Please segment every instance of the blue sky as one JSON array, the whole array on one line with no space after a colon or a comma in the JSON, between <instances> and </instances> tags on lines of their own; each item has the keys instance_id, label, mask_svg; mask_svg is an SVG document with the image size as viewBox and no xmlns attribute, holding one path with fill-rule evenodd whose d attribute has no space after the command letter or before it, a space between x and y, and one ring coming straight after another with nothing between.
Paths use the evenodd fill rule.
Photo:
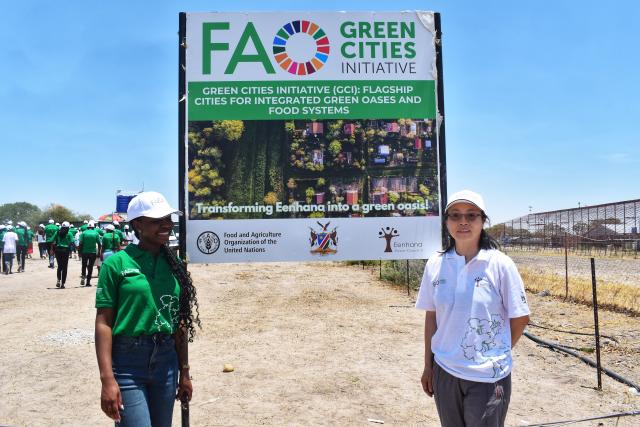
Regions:
<instances>
[{"instance_id":1,"label":"blue sky","mask_svg":"<svg viewBox=\"0 0 640 427\"><path fill-rule=\"evenodd\" d=\"M42 206L58 202L77 212L96 216L114 209L116 190L155 190L163 193L177 206L177 28L179 11L222 11L295 10L312 9L347 10L389 10L390 4L400 10L434 10L442 13L448 192L470 187L484 195L493 224L530 212L536 212L640 198L640 108L639 1L590 2L586 1L404 1L391 3L379 1L322 2L258 1L215 2L193 1L75 1L53 2L24 0L0 5L3 24L0 28L0 116L4 185L0 193L0 203L26 201Z\"/></svg>"}]
</instances>

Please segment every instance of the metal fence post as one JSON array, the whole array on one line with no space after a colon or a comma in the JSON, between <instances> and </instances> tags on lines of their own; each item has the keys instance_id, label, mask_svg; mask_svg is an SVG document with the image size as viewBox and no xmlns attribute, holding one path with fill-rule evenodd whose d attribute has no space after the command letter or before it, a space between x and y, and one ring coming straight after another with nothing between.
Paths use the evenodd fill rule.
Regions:
<instances>
[{"instance_id":1,"label":"metal fence post","mask_svg":"<svg viewBox=\"0 0 640 427\"><path fill-rule=\"evenodd\" d=\"M409 261L407 258L406 263L406 279L407 291L407 295L410 295L410 291L409 272Z\"/></svg>"},{"instance_id":2,"label":"metal fence post","mask_svg":"<svg viewBox=\"0 0 640 427\"><path fill-rule=\"evenodd\" d=\"M565 242L564 246L565 252L565 300L569 299L568 298L568 289L569 291L568 284L569 280L568 271L568 245L567 241L568 235L565 231Z\"/></svg>"},{"instance_id":3,"label":"metal fence post","mask_svg":"<svg viewBox=\"0 0 640 427\"><path fill-rule=\"evenodd\" d=\"M596 352L597 376L598 390L602 391L602 383L600 349L600 339L599 330L598 311L597 294L597 290L595 268L595 261L592 256L591 261L592 288L593 294L594 320L595 330Z\"/></svg>"}]
</instances>

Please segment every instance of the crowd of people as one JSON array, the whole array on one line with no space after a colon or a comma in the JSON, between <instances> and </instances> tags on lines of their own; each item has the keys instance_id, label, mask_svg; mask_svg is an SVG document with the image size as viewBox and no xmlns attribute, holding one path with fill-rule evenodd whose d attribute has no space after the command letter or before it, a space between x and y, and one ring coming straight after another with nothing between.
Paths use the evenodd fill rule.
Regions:
<instances>
[{"instance_id":1,"label":"crowd of people","mask_svg":"<svg viewBox=\"0 0 640 427\"><path fill-rule=\"evenodd\" d=\"M16 273L24 273L27 269L27 260L35 258L33 247L37 246L39 258L48 260L49 268L56 270L56 287L64 290L67 277L69 259L76 259L81 261L81 277L80 286L90 286L94 267L100 268L102 262L131 243L138 243L138 239L130 228L128 224L120 224L117 220L109 223L86 220L81 224L73 224L67 221L59 222L49 219L47 224L39 224L34 232L30 226L24 221L19 221L14 225L13 221L9 220L0 225L0 256L2 261L1 270L4 275Z\"/></svg>"}]
</instances>

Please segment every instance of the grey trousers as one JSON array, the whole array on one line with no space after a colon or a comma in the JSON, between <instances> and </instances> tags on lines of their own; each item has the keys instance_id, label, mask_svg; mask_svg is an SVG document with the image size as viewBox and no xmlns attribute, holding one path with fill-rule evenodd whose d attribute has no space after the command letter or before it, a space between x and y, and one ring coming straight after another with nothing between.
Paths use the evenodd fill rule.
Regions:
<instances>
[{"instance_id":1,"label":"grey trousers","mask_svg":"<svg viewBox=\"0 0 640 427\"><path fill-rule=\"evenodd\" d=\"M451 375L443 369L434 361L434 374L433 385L435 402L442 427L502 427L504 424L510 399L511 389L511 375L504 378L494 383L486 383L463 380Z\"/></svg>"}]
</instances>

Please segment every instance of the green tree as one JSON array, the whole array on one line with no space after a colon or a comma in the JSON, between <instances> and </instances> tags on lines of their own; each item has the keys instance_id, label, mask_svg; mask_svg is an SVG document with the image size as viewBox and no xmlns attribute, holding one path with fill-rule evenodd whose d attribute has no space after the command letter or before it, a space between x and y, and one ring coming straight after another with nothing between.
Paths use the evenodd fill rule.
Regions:
<instances>
[{"instance_id":1,"label":"green tree","mask_svg":"<svg viewBox=\"0 0 640 427\"><path fill-rule=\"evenodd\" d=\"M19 221L24 221L33 228L39 222L37 222L42 213L41 209L37 206L27 202L18 202L14 203L9 203L0 205L0 221L6 221L10 220L16 223Z\"/></svg>"},{"instance_id":2,"label":"green tree","mask_svg":"<svg viewBox=\"0 0 640 427\"><path fill-rule=\"evenodd\" d=\"M49 204L42 212L41 217L39 223L46 223L47 219L52 219L56 222L60 222L60 223L65 221L74 222L78 220L77 215L73 211L66 207L62 205L58 204Z\"/></svg>"}]
</instances>

